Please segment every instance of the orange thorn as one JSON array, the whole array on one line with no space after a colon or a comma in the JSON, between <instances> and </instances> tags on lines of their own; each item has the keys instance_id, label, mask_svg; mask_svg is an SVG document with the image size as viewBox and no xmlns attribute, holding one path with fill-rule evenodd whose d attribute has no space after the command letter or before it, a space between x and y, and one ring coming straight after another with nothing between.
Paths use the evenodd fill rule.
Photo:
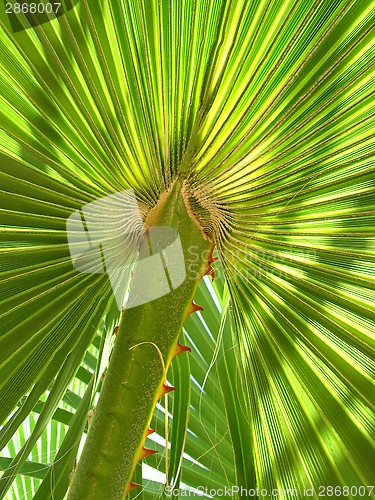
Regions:
<instances>
[{"instance_id":1,"label":"orange thorn","mask_svg":"<svg viewBox=\"0 0 375 500\"><path fill-rule=\"evenodd\" d=\"M184 352L191 352L191 348L189 346L183 345L178 342L175 350L175 354L173 355L177 355L180 354Z\"/></svg>"},{"instance_id":2,"label":"orange thorn","mask_svg":"<svg viewBox=\"0 0 375 500\"><path fill-rule=\"evenodd\" d=\"M101 378L103 381L106 375L104 372L103 372L101 376Z\"/></svg>"},{"instance_id":3,"label":"orange thorn","mask_svg":"<svg viewBox=\"0 0 375 500\"><path fill-rule=\"evenodd\" d=\"M126 492L127 493L140 486L140 484L135 483L131 481L128 486Z\"/></svg>"},{"instance_id":4,"label":"orange thorn","mask_svg":"<svg viewBox=\"0 0 375 500\"><path fill-rule=\"evenodd\" d=\"M112 334L115 335L117 335L119 328L119 326L116 326L114 329Z\"/></svg>"},{"instance_id":5,"label":"orange thorn","mask_svg":"<svg viewBox=\"0 0 375 500\"><path fill-rule=\"evenodd\" d=\"M146 436L148 436L155 432L156 431L150 428L148 428L146 432Z\"/></svg>"},{"instance_id":6,"label":"orange thorn","mask_svg":"<svg viewBox=\"0 0 375 500\"><path fill-rule=\"evenodd\" d=\"M216 256L214 259L213 255L214 247L213 247L210 252L209 256L208 257L208 263L210 264L218 260L218 259Z\"/></svg>"},{"instance_id":7,"label":"orange thorn","mask_svg":"<svg viewBox=\"0 0 375 500\"><path fill-rule=\"evenodd\" d=\"M153 449L145 448L143 445L142 447L142 457L140 458L144 458L153 454L158 453L158 451Z\"/></svg>"},{"instance_id":8,"label":"orange thorn","mask_svg":"<svg viewBox=\"0 0 375 500\"><path fill-rule=\"evenodd\" d=\"M161 390L161 393L159 397L160 397L175 390L176 388L172 386L168 386L163 382Z\"/></svg>"},{"instance_id":9,"label":"orange thorn","mask_svg":"<svg viewBox=\"0 0 375 500\"><path fill-rule=\"evenodd\" d=\"M194 303L194 300L192 303L192 312L196 312L202 310L203 312L203 307L198 305Z\"/></svg>"}]
</instances>

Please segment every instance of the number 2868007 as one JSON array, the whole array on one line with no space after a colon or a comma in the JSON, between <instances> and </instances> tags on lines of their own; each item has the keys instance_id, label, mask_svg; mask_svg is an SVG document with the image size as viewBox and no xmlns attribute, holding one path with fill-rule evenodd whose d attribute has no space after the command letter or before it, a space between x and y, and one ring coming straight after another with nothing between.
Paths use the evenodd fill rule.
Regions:
<instances>
[{"instance_id":1,"label":"number 2868007","mask_svg":"<svg viewBox=\"0 0 375 500\"><path fill-rule=\"evenodd\" d=\"M61 8L61 3L55 2L57 3L46 2L48 3L32 3L28 4L24 3L6 3L6 14L17 14L21 13L26 14L34 14L38 13L40 14L45 13L49 14L53 13L57 14Z\"/></svg>"}]
</instances>

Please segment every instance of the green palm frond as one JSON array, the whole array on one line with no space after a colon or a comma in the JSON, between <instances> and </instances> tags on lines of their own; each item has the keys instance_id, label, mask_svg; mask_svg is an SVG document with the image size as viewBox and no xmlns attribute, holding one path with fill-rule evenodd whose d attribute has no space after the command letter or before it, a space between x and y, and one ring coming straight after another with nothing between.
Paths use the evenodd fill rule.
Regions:
<instances>
[{"instance_id":1,"label":"green palm frond","mask_svg":"<svg viewBox=\"0 0 375 500\"><path fill-rule=\"evenodd\" d=\"M96 1L81 0L65 14L33 28L23 15L17 16L26 29L15 32L3 9L0 16L0 155L0 384L1 458L0 498L64 498L82 434L87 433L86 411L96 404L113 337L112 332L120 318L107 275L81 274L72 267L66 232L66 219L85 204L112 193L133 188L144 218L179 174L186 179L189 200L204 231L214 240L218 257L214 285L204 279L194 298L205 312L188 317L183 330L193 355L175 358L167 378L181 389L169 397L169 471L165 454L165 409L158 405L153 422L159 441L147 441L160 452L145 459L149 466L191 487L219 488L236 484L248 488L291 490L331 485L368 486L374 483L375 437L374 388L375 279L374 48L375 4L364 0L270 0ZM159 482L146 480L147 468L138 466L135 479L143 480L144 491L129 493L130 497L156 498L163 491Z\"/></svg>"}]
</instances>

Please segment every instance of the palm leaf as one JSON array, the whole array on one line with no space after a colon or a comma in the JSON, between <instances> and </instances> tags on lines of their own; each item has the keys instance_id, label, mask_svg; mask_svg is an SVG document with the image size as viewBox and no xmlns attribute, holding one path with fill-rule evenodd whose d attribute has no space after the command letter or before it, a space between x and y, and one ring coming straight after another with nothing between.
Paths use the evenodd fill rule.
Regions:
<instances>
[{"instance_id":1,"label":"palm leaf","mask_svg":"<svg viewBox=\"0 0 375 500\"><path fill-rule=\"evenodd\" d=\"M205 281L197 291L196 301L206 308L202 315L189 317L185 325L186 342L193 347L189 362L175 359L169 377L184 390L169 397L171 449L169 455L170 476L192 487L238 484L248 488L282 489L342 485L371 485L374 478L374 230L374 41L375 5L361 0L271 1L194 0L151 2L81 1L66 14L32 29L23 15L18 18L26 29L13 33L9 18L1 12L0 47L1 166L0 173L0 410L4 450L0 465L5 471L0 481L2 496L16 477L8 498L33 498L42 478L41 495L48 490L55 453L39 454L43 437L55 434L49 445L63 450L81 433L91 377L97 377L91 404L95 404L108 354L101 356L119 319L107 276L80 274L72 267L66 234L66 218L89 201L130 188L134 189L144 217L181 171L189 181L191 203L199 207L199 221L215 241L218 257L214 289ZM72 461L65 463L56 477L56 498L64 498ZM161 452L145 461L152 467L166 473L163 446L154 444ZM144 498L155 498L162 490L157 481L148 483L144 467ZM154 418L158 436L165 439L164 412L158 406ZM189 429L185 422L190 392Z\"/></svg>"}]
</instances>

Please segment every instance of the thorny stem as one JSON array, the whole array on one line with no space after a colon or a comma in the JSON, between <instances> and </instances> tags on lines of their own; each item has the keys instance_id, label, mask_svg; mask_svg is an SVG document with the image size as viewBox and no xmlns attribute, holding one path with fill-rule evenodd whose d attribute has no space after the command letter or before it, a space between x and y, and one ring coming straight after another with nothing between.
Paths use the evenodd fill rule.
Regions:
<instances>
[{"instance_id":1,"label":"thorny stem","mask_svg":"<svg viewBox=\"0 0 375 500\"><path fill-rule=\"evenodd\" d=\"M157 400L171 389L165 387L165 372L174 356L184 350L179 344L179 334L188 315L196 310L192 302L199 280L211 269L207 258L212 252L213 244L203 233L187 206L181 192L183 179L179 178L146 218L146 225L175 227L178 231L183 249L186 269L186 277L183 283L170 293L152 301L124 311L100 396L81 457L79 461L67 500L102 500L106 498L113 500L121 500L132 487L131 480L137 461L151 453L143 447Z\"/></svg>"}]
</instances>

